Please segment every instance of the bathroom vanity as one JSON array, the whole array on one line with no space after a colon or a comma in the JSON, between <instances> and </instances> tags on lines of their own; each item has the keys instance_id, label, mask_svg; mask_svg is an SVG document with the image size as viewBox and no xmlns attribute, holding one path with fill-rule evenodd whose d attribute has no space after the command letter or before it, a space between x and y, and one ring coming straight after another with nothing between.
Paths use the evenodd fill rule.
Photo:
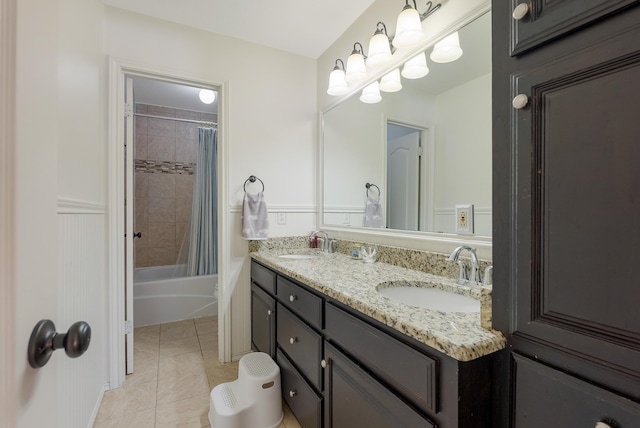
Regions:
<instances>
[{"instance_id":1,"label":"bathroom vanity","mask_svg":"<svg viewBox=\"0 0 640 428\"><path fill-rule=\"evenodd\" d=\"M491 391L493 353L503 348L505 341L500 333L480 327L480 313L444 312L410 306L384 297L378 292L379 285L399 280L431 285L450 290L457 286L452 280L383 263L366 264L342 254L309 253L292 258L283 258L282 251L255 251L251 256L252 346L254 350L269 353L281 368L283 397L304 428L365 426L373 427L490 427L492 414ZM487 291L464 286L455 291L479 298Z\"/></svg>"}]
</instances>

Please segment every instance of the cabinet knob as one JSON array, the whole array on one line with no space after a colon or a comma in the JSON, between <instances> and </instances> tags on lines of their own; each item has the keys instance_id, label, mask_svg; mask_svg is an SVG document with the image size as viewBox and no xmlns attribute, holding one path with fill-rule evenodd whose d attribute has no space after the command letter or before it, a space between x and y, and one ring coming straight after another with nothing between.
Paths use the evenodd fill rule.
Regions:
<instances>
[{"instance_id":1,"label":"cabinet knob","mask_svg":"<svg viewBox=\"0 0 640 428\"><path fill-rule=\"evenodd\" d=\"M321 366L322 368L326 368L327 366L326 360L322 359L324 360L321 360Z\"/></svg>"},{"instance_id":2,"label":"cabinet knob","mask_svg":"<svg viewBox=\"0 0 640 428\"><path fill-rule=\"evenodd\" d=\"M289 298L290 302L294 302L296 300L296 296L294 295L290 295Z\"/></svg>"},{"instance_id":3,"label":"cabinet knob","mask_svg":"<svg viewBox=\"0 0 640 428\"><path fill-rule=\"evenodd\" d=\"M595 424L595 428L614 428L618 425L614 424L611 424L607 422L603 421L600 421Z\"/></svg>"},{"instance_id":4,"label":"cabinet knob","mask_svg":"<svg viewBox=\"0 0 640 428\"><path fill-rule=\"evenodd\" d=\"M267 312L267 314L269 317L272 313L273 312L269 309Z\"/></svg>"},{"instance_id":5,"label":"cabinet knob","mask_svg":"<svg viewBox=\"0 0 640 428\"><path fill-rule=\"evenodd\" d=\"M518 94L513 98L512 102L512 106L516 109L521 109L525 107L528 103L528 96L524 94Z\"/></svg>"},{"instance_id":6,"label":"cabinet knob","mask_svg":"<svg viewBox=\"0 0 640 428\"><path fill-rule=\"evenodd\" d=\"M289 392L289 396L292 398L297 395L297 391L295 390L290 390Z\"/></svg>"},{"instance_id":7,"label":"cabinet knob","mask_svg":"<svg viewBox=\"0 0 640 428\"><path fill-rule=\"evenodd\" d=\"M292 345L297 342L297 338L295 337L291 337L289 341Z\"/></svg>"},{"instance_id":8,"label":"cabinet knob","mask_svg":"<svg viewBox=\"0 0 640 428\"><path fill-rule=\"evenodd\" d=\"M513 11L512 16L515 20L520 20L527 16L530 10L529 4L525 3L521 3L515 7Z\"/></svg>"}]
</instances>

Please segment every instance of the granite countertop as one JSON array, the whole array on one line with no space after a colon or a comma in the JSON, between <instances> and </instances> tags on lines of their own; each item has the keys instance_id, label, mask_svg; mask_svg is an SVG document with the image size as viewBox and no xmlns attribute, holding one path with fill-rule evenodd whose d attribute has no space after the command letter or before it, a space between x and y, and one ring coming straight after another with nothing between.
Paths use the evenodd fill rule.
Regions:
<instances>
[{"instance_id":1,"label":"granite countertop","mask_svg":"<svg viewBox=\"0 0 640 428\"><path fill-rule=\"evenodd\" d=\"M252 258L362 313L459 361L469 361L505 348L506 340L500 332L481 327L481 313L443 312L411 306L391 300L378 293L376 288L379 284L391 281L427 282L438 288L469 296L485 302L491 298L488 290L480 287L460 286L452 279L384 263L365 263L340 253L329 254L309 249L284 250L280 249L263 249L249 254ZM308 259L286 259L278 256L291 253L316 255Z\"/></svg>"}]
</instances>

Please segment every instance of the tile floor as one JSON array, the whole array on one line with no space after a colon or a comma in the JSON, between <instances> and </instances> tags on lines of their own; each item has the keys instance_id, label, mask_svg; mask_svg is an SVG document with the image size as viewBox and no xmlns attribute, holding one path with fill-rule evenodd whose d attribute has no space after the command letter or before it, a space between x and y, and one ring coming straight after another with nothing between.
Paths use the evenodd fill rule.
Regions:
<instances>
[{"instance_id":1,"label":"tile floor","mask_svg":"<svg viewBox=\"0 0 640 428\"><path fill-rule=\"evenodd\" d=\"M217 317L205 317L196 319L139 328L135 329L134 362L135 372L127 376L123 386L115 391L106 391L93 428L167 428L171 427L190 428L210 427L208 419L210 390L217 384L237 379L238 362L221 364L217 356L218 330ZM284 419L279 428L300 428L299 424L284 402Z\"/></svg>"}]
</instances>

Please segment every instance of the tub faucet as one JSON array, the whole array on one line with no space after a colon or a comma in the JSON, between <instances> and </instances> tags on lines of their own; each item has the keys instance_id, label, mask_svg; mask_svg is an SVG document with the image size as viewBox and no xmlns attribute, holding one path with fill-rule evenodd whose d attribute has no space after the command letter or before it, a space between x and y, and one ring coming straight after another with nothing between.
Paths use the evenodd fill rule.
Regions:
<instances>
[{"instance_id":1,"label":"tub faucet","mask_svg":"<svg viewBox=\"0 0 640 428\"><path fill-rule=\"evenodd\" d=\"M456 248L446 260L457 263L459 267L459 274L457 280L458 284L464 284L468 282L475 283L480 283L478 261L476 253L476 249L468 246L460 246ZM470 253L471 265L468 272L463 261L459 259L460 254L463 250L467 250Z\"/></svg>"},{"instance_id":2,"label":"tub faucet","mask_svg":"<svg viewBox=\"0 0 640 428\"><path fill-rule=\"evenodd\" d=\"M324 252L329 252L331 245L329 241L328 232L320 230L312 231L309 237L309 241L311 246L314 239L318 242L317 248L321 249Z\"/></svg>"}]
</instances>

